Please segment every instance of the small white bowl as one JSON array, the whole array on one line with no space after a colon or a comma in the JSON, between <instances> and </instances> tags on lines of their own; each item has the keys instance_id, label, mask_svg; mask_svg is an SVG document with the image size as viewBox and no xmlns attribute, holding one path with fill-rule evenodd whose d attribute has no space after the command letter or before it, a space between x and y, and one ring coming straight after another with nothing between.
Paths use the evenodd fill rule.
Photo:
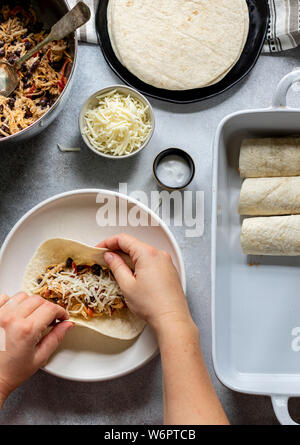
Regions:
<instances>
[{"instance_id":1,"label":"small white bowl","mask_svg":"<svg viewBox=\"0 0 300 445\"><path fill-rule=\"evenodd\" d=\"M147 146L151 139L153 135L155 127L155 119L153 109L149 101L141 94L136 90L132 88L126 86L120 85L113 85L98 91L88 98L88 99L84 104L81 110L79 118L79 126L82 138L88 147L96 154L106 158L113 159L125 159L134 156L139 153ZM146 140L140 148L133 152L129 154L122 156L117 156L106 154L100 151L93 147L84 133L83 130L85 127L85 123L84 116L87 110L97 106L98 103L97 98L99 95L103 95L114 90L124 94L129 94L141 102L148 107L149 119L151 126L151 130Z\"/></svg>"}]
</instances>

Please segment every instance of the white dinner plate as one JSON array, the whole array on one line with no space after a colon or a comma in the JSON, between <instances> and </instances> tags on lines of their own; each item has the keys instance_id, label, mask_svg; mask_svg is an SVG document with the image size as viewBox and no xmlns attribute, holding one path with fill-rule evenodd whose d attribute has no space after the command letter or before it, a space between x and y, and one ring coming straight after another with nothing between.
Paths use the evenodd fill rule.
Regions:
<instances>
[{"instance_id":1,"label":"white dinner plate","mask_svg":"<svg viewBox=\"0 0 300 445\"><path fill-rule=\"evenodd\" d=\"M185 269L181 252L175 239L166 225L156 214L139 202L118 193L105 190L78 190L54 196L35 207L30 211L16 224L7 237L0 251L0 279L1 293L12 295L20 290L23 273L29 261L40 244L50 238L63 237L83 242L93 246L108 237L121 232L125 232L159 248L169 252L180 275L184 290L186 286ZM143 333L136 339L132 341L123 341L106 337L82 327L75 327L66 337L56 353L52 357L45 368L47 372L56 376L72 380L85 381L102 381L119 377L127 374L143 366L157 354L158 350L156 337L148 325ZM156 226L138 227L98 226L96 219L96 215L100 207L96 200L98 195L104 198L117 197L117 217L120 212L128 212L131 207L136 205L159 224Z\"/></svg>"}]
</instances>

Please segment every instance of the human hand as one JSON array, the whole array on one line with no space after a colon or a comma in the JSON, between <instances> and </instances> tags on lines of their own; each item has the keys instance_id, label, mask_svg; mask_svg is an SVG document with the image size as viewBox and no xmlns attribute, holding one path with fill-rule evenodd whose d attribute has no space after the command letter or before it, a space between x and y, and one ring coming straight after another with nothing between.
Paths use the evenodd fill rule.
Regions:
<instances>
[{"instance_id":1,"label":"human hand","mask_svg":"<svg viewBox=\"0 0 300 445\"><path fill-rule=\"evenodd\" d=\"M168 320L179 321L183 320L191 323L190 313L177 271L169 254L148 245L126 234L121 234L108 239L100 243L97 247L106 248L113 251L122 251L128 254L133 262L135 267L135 272L133 273L117 253L106 253L104 256L106 262L112 271L124 295L128 306L131 311L147 321L157 332Z\"/></svg>"},{"instance_id":2,"label":"human hand","mask_svg":"<svg viewBox=\"0 0 300 445\"><path fill-rule=\"evenodd\" d=\"M62 307L47 301L39 296L29 296L24 293L19 293L10 299L7 295L0 295L0 334L5 337L5 351L0 351L0 409L9 394L21 384L34 374L37 370L45 365L51 355L59 345L67 331L73 327L73 323L66 321L68 318L68 313ZM62 322L55 325L49 334L43 337L45 331L56 319Z\"/></svg>"}]
</instances>

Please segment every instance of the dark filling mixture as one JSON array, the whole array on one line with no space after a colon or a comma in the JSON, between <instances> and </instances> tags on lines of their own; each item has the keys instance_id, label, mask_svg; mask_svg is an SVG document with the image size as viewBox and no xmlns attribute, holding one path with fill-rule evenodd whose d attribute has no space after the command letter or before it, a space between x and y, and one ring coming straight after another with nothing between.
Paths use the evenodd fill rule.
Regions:
<instances>
[{"instance_id":1,"label":"dark filling mixture","mask_svg":"<svg viewBox=\"0 0 300 445\"><path fill-rule=\"evenodd\" d=\"M46 299L63 307L72 315L89 319L93 317L111 316L116 312L120 313L127 307L120 289L110 270L104 268L97 264L90 265L82 264L76 264L72 258L68 258L64 263L50 265L46 268L45 272L38 277L32 288L32 294L37 294Z\"/></svg>"},{"instance_id":2,"label":"dark filling mixture","mask_svg":"<svg viewBox=\"0 0 300 445\"><path fill-rule=\"evenodd\" d=\"M7 98L0 96L0 138L14 134L28 127L48 111L58 98L65 87L72 65L72 60L67 51L67 43L64 39L49 44L24 63L18 72L20 82L16 90ZM5 61L13 65L32 48L46 37L50 30L43 29L43 24L39 22L35 11L30 5L30 1L25 0L20 3L5 1L4 6L0 6L0 60Z\"/></svg>"}]
</instances>

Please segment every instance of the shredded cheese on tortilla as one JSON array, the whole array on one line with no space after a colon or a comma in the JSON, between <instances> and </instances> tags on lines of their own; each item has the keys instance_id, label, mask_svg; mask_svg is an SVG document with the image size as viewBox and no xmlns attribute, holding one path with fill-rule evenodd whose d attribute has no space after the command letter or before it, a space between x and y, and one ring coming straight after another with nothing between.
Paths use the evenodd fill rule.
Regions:
<instances>
[{"instance_id":1,"label":"shredded cheese on tortilla","mask_svg":"<svg viewBox=\"0 0 300 445\"><path fill-rule=\"evenodd\" d=\"M112 309L124 308L123 300L123 296L120 288L110 271L101 270L100 277L90 272L77 275L75 269L67 270L56 270L50 269L42 276L42 280L38 285L36 281L32 281L32 294L36 294L44 296L44 288L51 292L52 296L49 297L50 301L56 297L60 296L59 300L70 314L76 316L80 315L86 318L86 307L90 308L93 312L93 316L111 315Z\"/></svg>"},{"instance_id":2,"label":"shredded cheese on tortilla","mask_svg":"<svg viewBox=\"0 0 300 445\"><path fill-rule=\"evenodd\" d=\"M130 95L125 95L114 90L97 97L98 102L97 106L87 110L84 116L85 123L85 127L83 131L92 146L97 150L103 153L115 156L122 156L133 153L141 147L146 141L151 130L151 125L149 119L149 107L144 105L143 103Z\"/></svg>"}]
</instances>

